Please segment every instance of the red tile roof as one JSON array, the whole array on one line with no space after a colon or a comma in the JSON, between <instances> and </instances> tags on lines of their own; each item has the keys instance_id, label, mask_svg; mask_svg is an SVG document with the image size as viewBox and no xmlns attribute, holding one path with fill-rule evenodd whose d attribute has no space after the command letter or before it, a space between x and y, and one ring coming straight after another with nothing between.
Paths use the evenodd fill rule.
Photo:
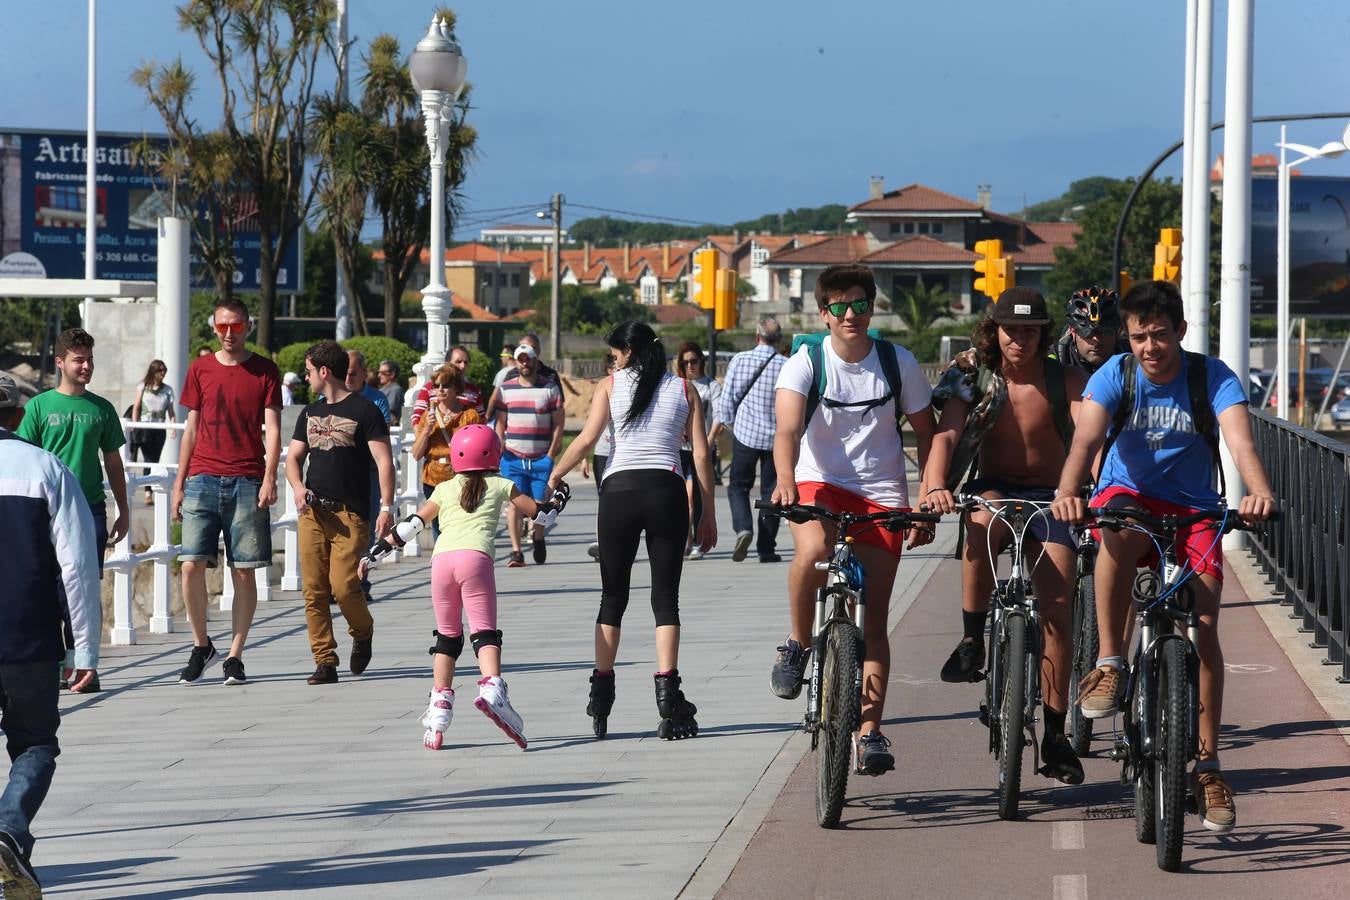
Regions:
<instances>
[{"instance_id":1,"label":"red tile roof","mask_svg":"<svg viewBox=\"0 0 1350 900\"><path fill-rule=\"evenodd\" d=\"M895 243L889 244L861 259L863 264L892 263L954 263L967 264L972 263L978 258L976 254L960 245L940 241L928 236L916 236Z\"/></svg>"},{"instance_id":2,"label":"red tile roof","mask_svg":"<svg viewBox=\"0 0 1350 900\"><path fill-rule=\"evenodd\" d=\"M981 206L966 199L919 184L912 184L897 190L886 192L881 198L865 201L850 208L850 212L965 212L977 213L981 211Z\"/></svg>"},{"instance_id":3,"label":"red tile roof","mask_svg":"<svg viewBox=\"0 0 1350 900\"><path fill-rule=\"evenodd\" d=\"M677 304L656 306L652 311L657 322L661 324L675 324L697 320L704 316L704 311L689 304L681 303Z\"/></svg>"},{"instance_id":4,"label":"red tile roof","mask_svg":"<svg viewBox=\"0 0 1350 900\"><path fill-rule=\"evenodd\" d=\"M474 242L448 249L444 255L447 262L506 263L529 264L530 259L512 252L507 252L499 248L480 243Z\"/></svg>"},{"instance_id":5,"label":"red tile roof","mask_svg":"<svg viewBox=\"0 0 1350 900\"><path fill-rule=\"evenodd\" d=\"M787 250L771 255L768 262L772 265L778 264L795 266L830 265L856 262L868 253L868 241L865 235L843 235L827 238L808 245Z\"/></svg>"},{"instance_id":6,"label":"red tile roof","mask_svg":"<svg viewBox=\"0 0 1350 900\"><path fill-rule=\"evenodd\" d=\"M1037 238L1047 244L1073 246L1082 230L1081 224L1072 222L1056 222L1050 223L1028 222L1025 227Z\"/></svg>"},{"instance_id":7,"label":"red tile roof","mask_svg":"<svg viewBox=\"0 0 1350 900\"><path fill-rule=\"evenodd\" d=\"M1015 264L1030 265L1052 265L1056 264L1055 251L1057 247L1073 246L1069 244L1036 243L1023 246L1017 246L1005 247L1005 252L1012 257Z\"/></svg>"},{"instance_id":8,"label":"red tile roof","mask_svg":"<svg viewBox=\"0 0 1350 900\"><path fill-rule=\"evenodd\" d=\"M469 301L458 294L452 294L453 313L452 317L461 318L465 317L482 321L497 321L501 318L480 306Z\"/></svg>"}]
</instances>

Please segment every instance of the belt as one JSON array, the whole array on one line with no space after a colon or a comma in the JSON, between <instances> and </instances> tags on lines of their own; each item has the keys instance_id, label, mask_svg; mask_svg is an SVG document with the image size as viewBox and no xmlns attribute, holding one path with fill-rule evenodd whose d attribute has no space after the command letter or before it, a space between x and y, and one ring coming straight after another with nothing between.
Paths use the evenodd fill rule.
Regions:
<instances>
[{"instance_id":1,"label":"belt","mask_svg":"<svg viewBox=\"0 0 1350 900\"><path fill-rule=\"evenodd\" d=\"M313 506L329 512L340 512L348 510L348 507L340 501L332 498L325 497L310 490L306 492L306 501L307 505Z\"/></svg>"}]
</instances>

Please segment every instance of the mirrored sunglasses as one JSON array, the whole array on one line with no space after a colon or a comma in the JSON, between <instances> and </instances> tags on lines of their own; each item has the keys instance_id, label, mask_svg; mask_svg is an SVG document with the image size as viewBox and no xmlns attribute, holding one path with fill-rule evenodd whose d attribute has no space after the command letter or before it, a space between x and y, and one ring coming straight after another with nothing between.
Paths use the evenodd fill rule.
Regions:
<instances>
[{"instance_id":1,"label":"mirrored sunglasses","mask_svg":"<svg viewBox=\"0 0 1350 900\"><path fill-rule=\"evenodd\" d=\"M850 301L835 301L827 304L826 308L832 316L842 319L846 314L847 310L851 308L855 315L864 315L870 310L871 302L865 298L861 298Z\"/></svg>"}]
</instances>

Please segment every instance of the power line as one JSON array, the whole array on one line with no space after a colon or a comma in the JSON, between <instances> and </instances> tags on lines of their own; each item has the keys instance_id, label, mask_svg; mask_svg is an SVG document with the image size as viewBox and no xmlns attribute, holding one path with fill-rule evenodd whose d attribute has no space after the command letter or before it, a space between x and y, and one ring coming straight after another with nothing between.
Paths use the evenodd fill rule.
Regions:
<instances>
[{"instance_id":1,"label":"power line","mask_svg":"<svg viewBox=\"0 0 1350 900\"><path fill-rule=\"evenodd\" d=\"M476 216L482 214L490 213L513 212L529 210L537 210L547 208L548 202L543 203L534 203L495 208L484 208L480 209L466 210L464 214Z\"/></svg>"},{"instance_id":2,"label":"power line","mask_svg":"<svg viewBox=\"0 0 1350 900\"><path fill-rule=\"evenodd\" d=\"M567 205L576 208L636 218L644 218L662 222L679 223L701 226L711 226L715 223L685 219L671 216L651 214L592 206L569 201Z\"/></svg>"}]
</instances>

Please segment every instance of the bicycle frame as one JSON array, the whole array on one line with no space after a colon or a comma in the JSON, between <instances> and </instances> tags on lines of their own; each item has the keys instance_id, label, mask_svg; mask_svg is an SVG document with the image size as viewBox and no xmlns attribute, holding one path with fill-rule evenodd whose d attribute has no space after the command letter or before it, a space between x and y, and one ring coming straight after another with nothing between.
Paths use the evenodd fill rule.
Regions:
<instances>
[{"instance_id":1,"label":"bicycle frame","mask_svg":"<svg viewBox=\"0 0 1350 900\"><path fill-rule=\"evenodd\" d=\"M854 524L847 513L848 521L841 519L836 542L829 561L815 563L816 570L827 571L826 584L817 592L812 629L811 676L809 680L805 724L806 730L813 735L813 745L820 726L820 689L823 682L824 649L830 626L841 621L853 621L861 640L863 635L865 603L863 566L854 553L852 547L852 537L846 535L848 526ZM861 681L854 686L860 693ZM831 606L826 598L834 599Z\"/></svg>"}]
</instances>

